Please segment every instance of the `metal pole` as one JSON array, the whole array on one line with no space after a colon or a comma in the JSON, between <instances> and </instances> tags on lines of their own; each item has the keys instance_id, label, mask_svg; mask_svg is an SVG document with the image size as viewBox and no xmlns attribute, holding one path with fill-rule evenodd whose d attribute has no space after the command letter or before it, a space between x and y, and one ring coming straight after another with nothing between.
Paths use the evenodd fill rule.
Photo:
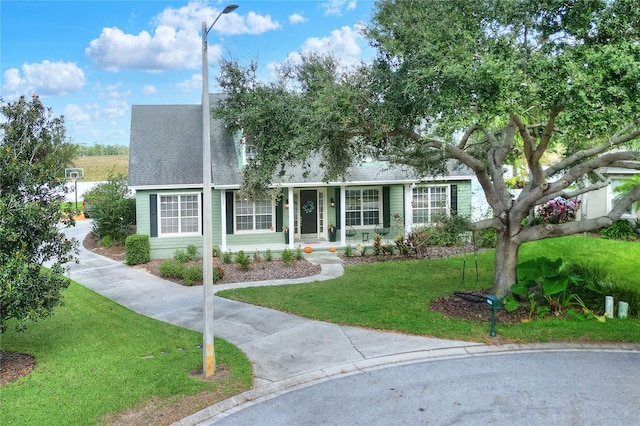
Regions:
<instances>
[{"instance_id":1,"label":"metal pole","mask_svg":"<svg viewBox=\"0 0 640 426\"><path fill-rule=\"evenodd\" d=\"M208 76L207 43L207 27L206 22L202 22L202 79L203 83L202 104L203 156L203 251L203 287L204 297L203 314L204 318L203 335L203 375L208 378L215 373L214 334L213 325L214 318L213 305L213 276L212 245L211 168L210 123Z\"/></svg>"},{"instance_id":2,"label":"metal pole","mask_svg":"<svg viewBox=\"0 0 640 426\"><path fill-rule=\"evenodd\" d=\"M216 18L208 29L206 22L202 22L202 107L203 177L203 256L203 291L204 295L203 308L203 377L211 377L215 372L214 330L213 323L214 319L213 298L213 263L212 256L213 252L212 207L211 155L210 134L210 116L208 74L207 35L222 14L226 14L236 9L238 5L228 5Z\"/></svg>"}]
</instances>

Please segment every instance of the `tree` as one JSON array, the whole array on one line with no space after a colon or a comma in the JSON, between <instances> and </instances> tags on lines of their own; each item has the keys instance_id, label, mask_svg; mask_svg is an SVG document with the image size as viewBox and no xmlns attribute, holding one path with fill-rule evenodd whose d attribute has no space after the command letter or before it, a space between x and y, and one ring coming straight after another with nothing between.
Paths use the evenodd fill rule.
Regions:
<instances>
[{"instance_id":1,"label":"tree","mask_svg":"<svg viewBox=\"0 0 640 426\"><path fill-rule=\"evenodd\" d=\"M0 244L0 332L5 332L9 319L17 319L17 329L24 329L28 320L36 320L52 314L53 309L62 302L62 292L69 284L69 279L63 276L63 265L73 259L75 243L66 238L60 227L73 225L72 216L60 208L65 196L64 167L73 151L65 141L64 119L52 117L51 111L44 107L36 95L29 101L22 97L15 103L2 103L2 121L0 125Z\"/></svg>"},{"instance_id":2,"label":"tree","mask_svg":"<svg viewBox=\"0 0 640 426\"><path fill-rule=\"evenodd\" d=\"M110 174L107 181L98 185L84 195L85 202L91 205L91 216L94 220L93 227L93 232L108 246L112 244L120 245L124 243L127 236L130 235L135 224L135 201L127 185L126 177L121 174Z\"/></svg>"},{"instance_id":3,"label":"tree","mask_svg":"<svg viewBox=\"0 0 640 426\"><path fill-rule=\"evenodd\" d=\"M602 217L557 224L535 224L527 219L535 207L557 197L570 198L607 186L608 180L599 171L609 166L640 170L640 101L640 11L635 0L547 0L543 2L483 0L419 1L381 0L376 3L372 22L364 32L378 52L373 62L346 69L332 58L307 55L300 63L283 65L275 82L263 83L258 80L255 63L244 67L232 60L224 60L219 83L228 96L214 114L244 132L246 142L257 154L244 171L245 191L257 193L285 163L301 162L314 152L323 155L327 180L343 176L348 166L364 155L412 166L420 177L444 172L447 161L454 160L470 168L482 187L494 217L474 224L479 229L493 228L497 232L493 291L499 296L507 295L515 281L519 247L525 242L595 230L612 224L640 195L640 185L632 188ZM505 185L503 164L517 162L526 165L528 182L516 199ZM553 150L561 159L544 165L543 155Z\"/></svg>"}]
</instances>

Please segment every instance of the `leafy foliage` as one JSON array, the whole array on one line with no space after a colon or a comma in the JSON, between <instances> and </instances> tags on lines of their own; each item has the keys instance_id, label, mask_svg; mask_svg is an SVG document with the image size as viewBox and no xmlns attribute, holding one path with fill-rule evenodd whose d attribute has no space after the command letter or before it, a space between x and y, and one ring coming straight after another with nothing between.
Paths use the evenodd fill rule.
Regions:
<instances>
[{"instance_id":1,"label":"leafy foliage","mask_svg":"<svg viewBox=\"0 0 640 426\"><path fill-rule=\"evenodd\" d=\"M62 231L65 227L73 225L72 211L61 211L61 204L65 197L66 187L62 178L65 165L70 161L75 151L65 140L64 120L52 116L50 109L45 108L36 95L30 101L22 97L14 103L2 102L0 128L0 260L0 332L4 333L9 319L17 319L16 328L23 330L29 320L36 320L51 315L55 307L62 303L62 292L69 284L69 280L63 276L64 264L73 260L76 242L66 238ZM46 262L49 270L42 268Z\"/></svg>"},{"instance_id":2,"label":"leafy foliage","mask_svg":"<svg viewBox=\"0 0 640 426\"><path fill-rule=\"evenodd\" d=\"M639 237L633 224L629 220L620 219L615 222L610 226L601 230L600 235L605 238L623 240L633 240Z\"/></svg>"},{"instance_id":3,"label":"leafy foliage","mask_svg":"<svg viewBox=\"0 0 640 426\"><path fill-rule=\"evenodd\" d=\"M150 260L150 242L149 235L135 234L127 237L125 241L125 262L129 265L134 265L148 263Z\"/></svg>"},{"instance_id":4,"label":"leafy foliage","mask_svg":"<svg viewBox=\"0 0 640 426\"><path fill-rule=\"evenodd\" d=\"M90 191L85 194L85 202L91 205L92 217L94 219L93 226L93 232L101 238L108 236L113 244L122 244L128 235L130 235L135 224L135 200L132 196L128 188L126 179L124 175L110 175L108 181L98 185Z\"/></svg>"},{"instance_id":5,"label":"leafy foliage","mask_svg":"<svg viewBox=\"0 0 640 426\"><path fill-rule=\"evenodd\" d=\"M545 203L546 204L541 205L536 208L536 218L539 223L550 223L554 224L565 223L575 219L581 203L579 199L575 198L570 199L566 199L558 197Z\"/></svg>"},{"instance_id":6,"label":"leafy foliage","mask_svg":"<svg viewBox=\"0 0 640 426\"><path fill-rule=\"evenodd\" d=\"M558 197L569 199L609 184L597 171L603 167L639 168L640 153L635 142L640 135L640 24L640 11L635 0L522 2L518 1L407 1L379 0L365 34L378 53L373 63L346 68L333 58L306 54L299 62L282 65L273 83L259 82L256 63L244 67L231 59L222 62L219 84L228 96L214 115L225 120L231 129L242 130L246 143L257 155L243 171L243 189L258 196L294 163L309 170L317 158L328 182L348 178L348 171L365 156L411 167L419 177L446 173L453 159L475 173L492 211L492 217L476 224L476 229L496 229L495 295L504 296L516 280L517 250L525 242L596 230L613 223L640 197L640 185L635 185L602 217L577 221L525 225L530 211ZM505 163L523 164L528 179L518 197L511 196L502 170ZM559 158L543 164L544 153L557 151Z\"/></svg>"}]
</instances>

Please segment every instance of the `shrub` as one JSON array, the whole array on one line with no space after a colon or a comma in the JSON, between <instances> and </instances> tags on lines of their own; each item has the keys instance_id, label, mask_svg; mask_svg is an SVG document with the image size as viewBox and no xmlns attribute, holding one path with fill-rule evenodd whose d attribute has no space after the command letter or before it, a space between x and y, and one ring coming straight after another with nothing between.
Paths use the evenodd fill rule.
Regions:
<instances>
[{"instance_id":1,"label":"shrub","mask_svg":"<svg viewBox=\"0 0 640 426\"><path fill-rule=\"evenodd\" d=\"M200 255L197 249L194 245L188 245L186 251L179 249L177 249L174 253L173 259L178 262L185 263L196 260L200 257Z\"/></svg>"},{"instance_id":2,"label":"shrub","mask_svg":"<svg viewBox=\"0 0 640 426\"><path fill-rule=\"evenodd\" d=\"M213 281L214 283L223 279L224 277L224 273L223 269L219 266L214 266L213 269Z\"/></svg>"},{"instance_id":3,"label":"shrub","mask_svg":"<svg viewBox=\"0 0 640 426\"><path fill-rule=\"evenodd\" d=\"M273 260L273 256L271 250L272 249L267 249L265 253L265 259L267 262L271 262Z\"/></svg>"},{"instance_id":4,"label":"shrub","mask_svg":"<svg viewBox=\"0 0 640 426\"><path fill-rule=\"evenodd\" d=\"M345 248L344 253L346 257L351 257L353 254L353 249L351 245L347 245Z\"/></svg>"},{"instance_id":5,"label":"shrub","mask_svg":"<svg viewBox=\"0 0 640 426\"><path fill-rule=\"evenodd\" d=\"M134 234L127 237L125 241L125 262L129 265L134 265L148 263L150 259L150 241L148 235L138 235Z\"/></svg>"},{"instance_id":6,"label":"shrub","mask_svg":"<svg viewBox=\"0 0 640 426\"><path fill-rule=\"evenodd\" d=\"M102 247L109 248L113 246L113 242L111 237L110 235L106 235L102 237L100 241L100 244Z\"/></svg>"},{"instance_id":7,"label":"shrub","mask_svg":"<svg viewBox=\"0 0 640 426\"><path fill-rule=\"evenodd\" d=\"M293 253L289 248L285 248L282 252L281 254L281 258L284 264L289 265L294 261Z\"/></svg>"},{"instance_id":8,"label":"shrub","mask_svg":"<svg viewBox=\"0 0 640 426\"><path fill-rule=\"evenodd\" d=\"M296 249L295 255L295 259L297 260L301 260L303 257L303 250L301 246L299 245Z\"/></svg>"},{"instance_id":9,"label":"shrub","mask_svg":"<svg viewBox=\"0 0 640 426\"><path fill-rule=\"evenodd\" d=\"M246 270L250 267L251 259L245 254L243 250L239 250L235 257L235 263L239 263L237 264L242 268L240 269Z\"/></svg>"},{"instance_id":10,"label":"shrub","mask_svg":"<svg viewBox=\"0 0 640 426\"><path fill-rule=\"evenodd\" d=\"M185 265L183 263L173 260L168 260L161 263L158 268L159 272L163 277L172 278L182 278L183 270L185 269Z\"/></svg>"},{"instance_id":11,"label":"shrub","mask_svg":"<svg viewBox=\"0 0 640 426\"><path fill-rule=\"evenodd\" d=\"M229 251L228 251L222 254L222 261L224 264L228 264L232 263L232 253Z\"/></svg>"},{"instance_id":12,"label":"shrub","mask_svg":"<svg viewBox=\"0 0 640 426\"><path fill-rule=\"evenodd\" d=\"M258 263L260 263L262 259L261 256L260 252L257 248L253 254L253 262L257 264Z\"/></svg>"},{"instance_id":13,"label":"shrub","mask_svg":"<svg viewBox=\"0 0 640 426\"><path fill-rule=\"evenodd\" d=\"M382 253L381 236L382 235L376 234L374 238L373 245L373 252L375 256L379 255Z\"/></svg>"},{"instance_id":14,"label":"shrub","mask_svg":"<svg viewBox=\"0 0 640 426\"><path fill-rule=\"evenodd\" d=\"M622 219L616 221L610 226L601 230L600 234L603 238L621 240L632 240L637 238L638 236L634 228L633 224L629 221Z\"/></svg>"},{"instance_id":15,"label":"shrub","mask_svg":"<svg viewBox=\"0 0 640 426\"><path fill-rule=\"evenodd\" d=\"M577 198L566 199L561 197L557 197L540 206L536 207L536 222L541 223L547 223L556 224L568 222L575 219L578 210L580 206L580 200Z\"/></svg>"},{"instance_id":16,"label":"shrub","mask_svg":"<svg viewBox=\"0 0 640 426\"><path fill-rule=\"evenodd\" d=\"M182 277L184 284L188 286L192 286L200 282L202 282L203 278L203 271L201 265L191 265L193 266L188 266L183 269L182 273Z\"/></svg>"},{"instance_id":17,"label":"shrub","mask_svg":"<svg viewBox=\"0 0 640 426\"><path fill-rule=\"evenodd\" d=\"M496 233L495 229L488 228L486 229L475 230L474 233L475 245L479 248L495 248L496 244Z\"/></svg>"},{"instance_id":18,"label":"shrub","mask_svg":"<svg viewBox=\"0 0 640 426\"><path fill-rule=\"evenodd\" d=\"M135 224L135 199L131 197L131 194L127 186L125 175L117 174L119 175L110 175L107 182L98 185L84 195L85 201L91 205L91 216L94 220L93 225L93 232L101 238L109 236L113 244L122 244L127 236L130 235Z\"/></svg>"},{"instance_id":19,"label":"shrub","mask_svg":"<svg viewBox=\"0 0 640 426\"><path fill-rule=\"evenodd\" d=\"M381 253L385 255L393 255L394 251L394 245L392 244L386 244L381 246Z\"/></svg>"}]
</instances>

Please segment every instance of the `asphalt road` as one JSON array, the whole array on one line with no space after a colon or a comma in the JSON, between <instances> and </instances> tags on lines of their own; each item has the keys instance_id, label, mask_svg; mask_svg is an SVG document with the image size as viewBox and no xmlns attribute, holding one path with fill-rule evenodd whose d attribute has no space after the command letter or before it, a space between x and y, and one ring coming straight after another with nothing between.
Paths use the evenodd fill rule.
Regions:
<instances>
[{"instance_id":1,"label":"asphalt road","mask_svg":"<svg viewBox=\"0 0 640 426\"><path fill-rule=\"evenodd\" d=\"M431 361L395 367L381 368L301 388L242 408L223 418L202 424L232 425L527 425L640 425L640 352L567 350L563 351L538 351L474 356Z\"/></svg>"}]
</instances>

